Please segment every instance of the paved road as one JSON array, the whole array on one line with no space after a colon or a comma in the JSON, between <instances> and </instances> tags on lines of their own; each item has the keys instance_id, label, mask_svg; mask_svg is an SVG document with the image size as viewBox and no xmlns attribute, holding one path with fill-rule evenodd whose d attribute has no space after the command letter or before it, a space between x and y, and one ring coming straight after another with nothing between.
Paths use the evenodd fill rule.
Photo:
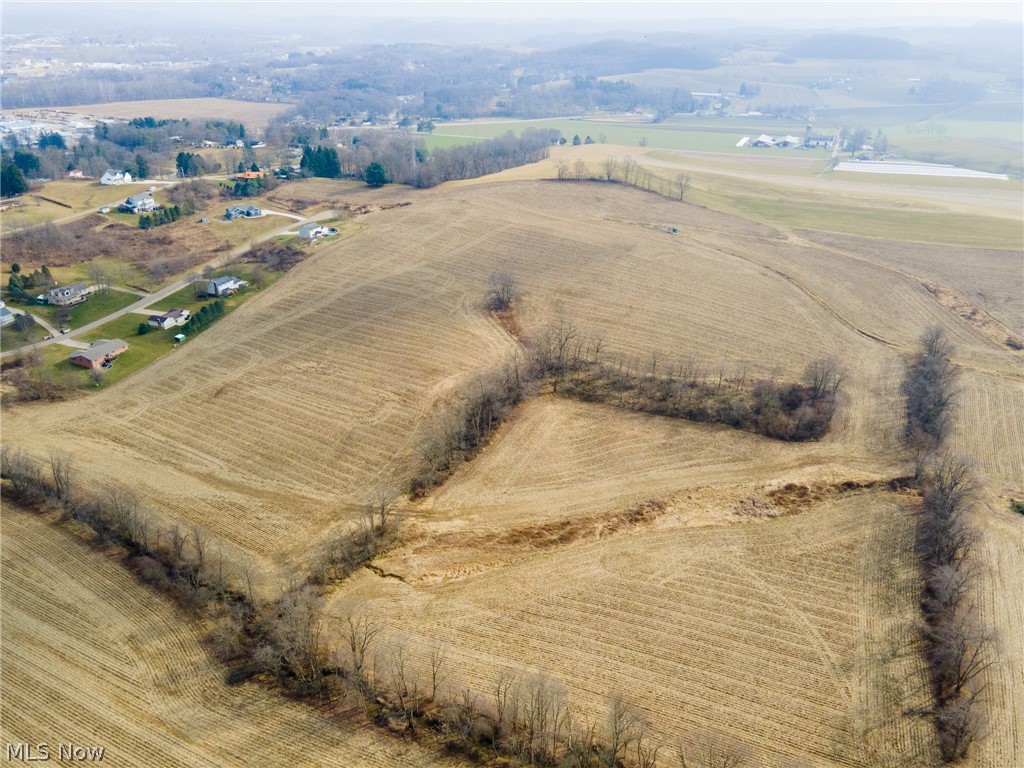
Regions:
<instances>
[{"instance_id":1,"label":"paved road","mask_svg":"<svg viewBox=\"0 0 1024 768\"><path fill-rule=\"evenodd\" d=\"M38 349L55 343L66 342L130 313L136 313L176 292L187 286L189 282L188 278L183 278L141 298L128 306L97 320L74 329L68 334L62 336L49 325L36 318L55 338L38 342L28 347ZM246 252L254 244L268 240L294 227L294 222L290 222L285 226L274 230L236 247L222 256L203 266L220 267ZM297 219L303 223L338 217L337 210L327 210L306 218L290 214L279 214L288 218ZM15 353L17 349L0 354L0 360Z\"/></svg>"}]
</instances>

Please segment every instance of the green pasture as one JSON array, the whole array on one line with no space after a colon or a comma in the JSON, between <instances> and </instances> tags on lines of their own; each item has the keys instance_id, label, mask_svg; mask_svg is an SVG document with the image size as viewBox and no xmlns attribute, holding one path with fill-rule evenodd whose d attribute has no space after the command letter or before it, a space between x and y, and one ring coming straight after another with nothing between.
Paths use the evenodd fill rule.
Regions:
<instances>
[{"instance_id":1,"label":"green pasture","mask_svg":"<svg viewBox=\"0 0 1024 768\"><path fill-rule=\"evenodd\" d=\"M110 288L106 293L95 293L90 295L86 301L70 308L70 318L66 326L73 329L88 324L138 301L140 297L136 295ZM58 308L52 305L23 307L53 325L58 328L57 315Z\"/></svg>"},{"instance_id":2,"label":"green pasture","mask_svg":"<svg viewBox=\"0 0 1024 768\"><path fill-rule=\"evenodd\" d=\"M641 141L646 140L646 148L700 152L716 152L734 154L755 154L762 151L747 147L739 148L734 145L744 136L756 137L767 130L761 123L738 127L734 129L715 126L713 130L702 129L697 123L693 127L675 122L657 123L609 122L597 120L554 119L534 121L449 123L437 127L433 138L444 136L468 142L497 137L510 130L517 135L531 127L556 129L569 141L577 134L583 142L588 135L597 143L602 143L641 147ZM773 156L807 157L808 152L797 149L771 149ZM785 127L776 123L772 129L774 136L798 131L794 126Z\"/></svg>"}]
</instances>

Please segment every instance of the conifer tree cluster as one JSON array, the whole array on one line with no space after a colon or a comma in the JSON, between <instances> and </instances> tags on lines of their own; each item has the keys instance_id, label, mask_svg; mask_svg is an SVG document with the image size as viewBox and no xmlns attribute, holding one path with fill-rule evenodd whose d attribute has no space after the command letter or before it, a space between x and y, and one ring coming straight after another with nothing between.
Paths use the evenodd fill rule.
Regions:
<instances>
[{"instance_id":1,"label":"conifer tree cluster","mask_svg":"<svg viewBox=\"0 0 1024 768\"><path fill-rule=\"evenodd\" d=\"M192 315L182 328L182 332L187 336L192 336L196 335L224 315L225 309L223 302L220 300L216 300L210 304L203 306L196 314Z\"/></svg>"}]
</instances>

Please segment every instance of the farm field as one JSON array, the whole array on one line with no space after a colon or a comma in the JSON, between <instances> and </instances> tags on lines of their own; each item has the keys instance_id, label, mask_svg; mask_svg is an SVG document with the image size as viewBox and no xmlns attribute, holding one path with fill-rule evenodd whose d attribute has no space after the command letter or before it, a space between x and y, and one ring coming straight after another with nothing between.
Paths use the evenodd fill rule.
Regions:
<instances>
[{"instance_id":1,"label":"farm field","mask_svg":"<svg viewBox=\"0 0 1024 768\"><path fill-rule=\"evenodd\" d=\"M246 766L271 763L313 767L332 762L363 768L447 765L446 761L363 725L350 713L328 716L255 685L229 687L223 681L224 669L209 656L202 643L204 627L135 580L120 563L86 547L79 539L38 517L5 504L2 543L3 581L0 590L4 641L0 649L3 689L0 701L0 740L6 743L48 744L54 761L58 743L105 748L102 764L123 768L138 766Z\"/></svg>"},{"instance_id":2,"label":"farm field","mask_svg":"<svg viewBox=\"0 0 1024 768\"><path fill-rule=\"evenodd\" d=\"M401 543L375 565L332 591L329 611L355 605L387 626L386 647L403 646L421 670L434 643L449 647L451 688L487 692L503 667L550 675L592 722L612 691L631 698L667 740L688 729L716 726L752 743L770 768L792 758L814 766L931 765L928 724L903 713L928 702L917 655L902 653L916 622L918 593L911 551L913 496L883 488L912 470L912 458L901 447L904 362L925 326L939 324L956 344L965 395L954 443L974 453L992 510L1024 492L1022 424L1021 355L992 334L1017 306L1005 279L1021 261L1019 233L987 248L940 248L932 259L926 245L790 231L615 184L488 179L428 190L351 188L323 180L284 186L297 209L312 210L319 196L364 209L351 236L317 245L304 262L181 349L84 401L4 410L4 441L42 457L58 446L73 453L87 486L128 481L159 518L202 528L233 565L253 565L262 597L307 571L311 555L362 515L362 505L380 489L404 489L435 419L471 382L518 352L518 345L483 308L488 277L497 268L515 272L522 294L515 307L524 336L536 338L551 321L570 319L610 363L666 367L693 359L712 379L797 381L809 361L835 353L847 371L832 431L817 443L783 444L752 435L547 396L522 404L480 455L424 500L401 503ZM1000 533L985 544L1012 574L1021 564L1021 532L994 512L984 520ZM994 719L1020 711L1024 669L1008 661L989 709ZM1021 624L994 580L983 599L1006 644L1019 643ZM923 284L976 301L997 326L981 325ZM1020 734L1001 725L984 754L1017 755ZM543 173L551 162L496 177ZM953 196L937 212L963 204Z\"/></svg>"},{"instance_id":3,"label":"farm field","mask_svg":"<svg viewBox=\"0 0 1024 768\"><path fill-rule=\"evenodd\" d=\"M493 568L433 584L402 568L402 550L382 561L381 568L406 580L362 576L336 601L335 611L354 601L389 629L383 645L400 645L412 660L424 665L432 643L443 642L460 683L487 697L503 667L543 676L560 685L584 722L603 722L606 698L615 691L633 697L660 737L670 744L689 729L719 728L753 746L772 768L793 760L816 766L928 765L928 725L902 709L927 703L922 665L896 650L909 639L913 627L916 581L909 546L912 522L907 509L891 494L861 493L782 520L726 527L634 529L603 537L598 534L554 551L535 551ZM481 548L481 542L467 531L465 547ZM444 542L454 548L456 535Z\"/></svg>"}]
</instances>

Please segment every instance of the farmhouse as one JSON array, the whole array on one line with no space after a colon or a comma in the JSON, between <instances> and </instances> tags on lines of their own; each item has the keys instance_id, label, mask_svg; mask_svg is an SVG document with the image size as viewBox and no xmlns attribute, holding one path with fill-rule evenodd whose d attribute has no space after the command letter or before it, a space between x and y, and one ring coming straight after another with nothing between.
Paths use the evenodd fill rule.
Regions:
<instances>
[{"instance_id":1,"label":"farmhouse","mask_svg":"<svg viewBox=\"0 0 1024 768\"><path fill-rule=\"evenodd\" d=\"M141 213L150 212L156 209L157 205L151 194L144 193L128 197L124 202L119 205L119 210L130 213Z\"/></svg>"},{"instance_id":2,"label":"farmhouse","mask_svg":"<svg viewBox=\"0 0 1024 768\"><path fill-rule=\"evenodd\" d=\"M247 282L236 277L232 276L226 276L209 280L206 286L206 294L210 296L217 296L217 297L234 294L240 288L248 284Z\"/></svg>"},{"instance_id":3,"label":"farmhouse","mask_svg":"<svg viewBox=\"0 0 1024 768\"><path fill-rule=\"evenodd\" d=\"M128 184L132 183L132 178L129 172L109 169L99 178L102 185L113 185Z\"/></svg>"},{"instance_id":4,"label":"farmhouse","mask_svg":"<svg viewBox=\"0 0 1024 768\"><path fill-rule=\"evenodd\" d=\"M90 287L83 283L73 285L56 287L48 290L44 296L45 300L48 304L59 306L71 306L84 302L88 297L91 292Z\"/></svg>"},{"instance_id":5,"label":"farmhouse","mask_svg":"<svg viewBox=\"0 0 1024 768\"><path fill-rule=\"evenodd\" d=\"M236 173L234 177L237 180L249 180L262 179L265 175L265 171L259 170L261 171L248 171L240 173Z\"/></svg>"},{"instance_id":6,"label":"farmhouse","mask_svg":"<svg viewBox=\"0 0 1024 768\"><path fill-rule=\"evenodd\" d=\"M92 369L109 366L110 362L128 349L128 345L121 338L111 340L99 340L92 342L88 348L74 351L70 353L68 360L73 364Z\"/></svg>"},{"instance_id":7,"label":"farmhouse","mask_svg":"<svg viewBox=\"0 0 1024 768\"><path fill-rule=\"evenodd\" d=\"M225 217L229 222L239 217L250 218L257 217L262 215L262 210L252 204L248 204L243 206L231 206L226 209Z\"/></svg>"},{"instance_id":8,"label":"farmhouse","mask_svg":"<svg viewBox=\"0 0 1024 768\"><path fill-rule=\"evenodd\" d=\"M161 315L149 315L148 322L149 327L155 328L163 330L171 327L184 325L187 321L190 315L189 310L177 309L172 309Z\"/></svg>"},{"instance_id":9,"label":"farmhouse","mask_svg":"<svg viewBox=\"0 0 1024 768\"><path fill-rule=\"evenodd\" d=\"M307 224L300 227L298 235L299 239L310 243L314 242L320 237L332 236L337 234L337 229L330 227L323 226L315 224Z\"/></svg>"}]
</instances>

